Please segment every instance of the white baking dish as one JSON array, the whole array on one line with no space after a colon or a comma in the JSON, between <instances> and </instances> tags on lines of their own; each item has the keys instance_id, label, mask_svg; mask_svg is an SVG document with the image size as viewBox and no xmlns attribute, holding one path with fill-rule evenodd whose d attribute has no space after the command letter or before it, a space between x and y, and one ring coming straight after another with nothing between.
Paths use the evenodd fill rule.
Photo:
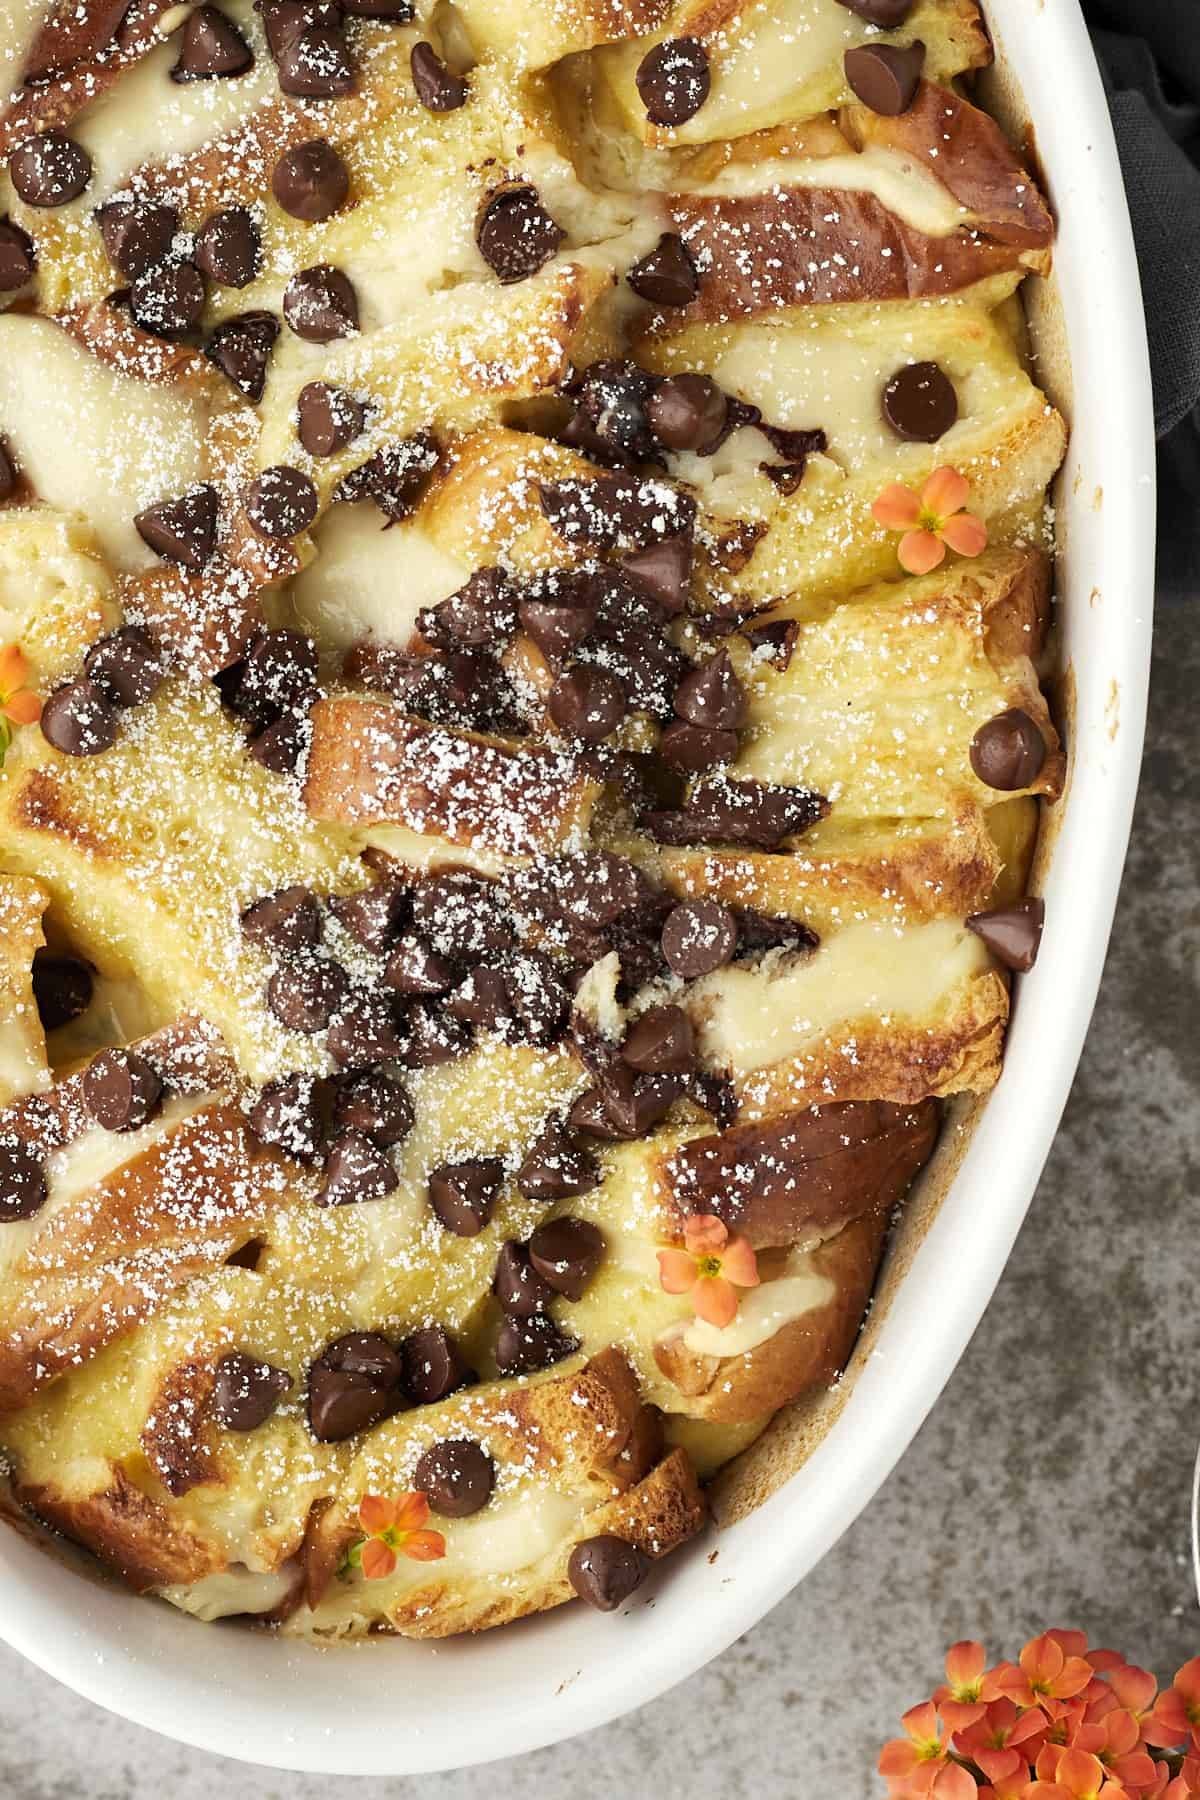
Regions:
<instances>
[{"instance_id":1,"label":"white baking dish","mask_svg":"<svg viewBox=\"0 0 1200 1800\"><path fill-rule=\"evenodd\" d=\"M393 1640L323 1651L246 1630L210 1627L122 1591L43 1553L15 1531L0 1531L0 1636L53 1676L119 1714L201 1748L295 1770L372 1774L424 1772L514 1754L597 1725L650 1699L703 1664L756 1622L824 1554L891 1470L951 1373L994 1288L1033 1191L1072 1080L1101 974L1137 783L1148 667L1153 571L1153 449L1150 378L1132 242L1105 100L1076 0L989 0L1003 92L1021 92L1060 224L1056 269L1071 375L1052 318L1040 320L1041 375L1072 418L1073 441L1059 491L1061 656L1072 773L1043 883L1049 909L1040 965L1021 985L1002 1082L977 1123L936 1215L903 1254L908 1267L857 1365L846 1403L807 1461L750 1518L721 1532L715 1565L707 1539L669 1561L646 1604L610 1619L576 1606L492 1635L435 1646Z\"/></svg>"}]
</instances>

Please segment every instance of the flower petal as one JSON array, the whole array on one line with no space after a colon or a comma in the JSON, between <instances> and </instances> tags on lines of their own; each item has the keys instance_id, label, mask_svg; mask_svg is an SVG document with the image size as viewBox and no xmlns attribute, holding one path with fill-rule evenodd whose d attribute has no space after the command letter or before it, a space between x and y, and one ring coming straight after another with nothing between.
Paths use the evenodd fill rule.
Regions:
<instances>
[{"instance_id":1,"label":"flower petal","mask_svg":"<svg viewBox=\"0 0 1200 1800\"><path fill-rule=\"evenodd\" d=\"M692 1301L697 1317L721 1330L731 1323L738 1310L738 1300L736 1292L731 1283L721 1276L701 1277L694 1282L691 1291Z\"/></svg>"},{"instance_id":2,"label":"flower petal","mask_svg":"<svg viewBox=\"0 0 1200 1800\"><path fill-rule=\"evenodd\" d=\"M969 482L952 466L943 466L934 470L921 489L920 498L922 509L944 518L959 511L965 504L969 494Z\"/></svg>"},{"instance_id":3,"label":"flower petal","mask_svg":"<svg viewBox=\"0 0 1200 1800\"><path fill-rule=\"evenodd\" d=\"M918 1754L912 1740L897 1738L886 1743L881 1752L877 1766L878 1773L889 1780L906 1779L918 1765Z\"/></svg>"},{"instance_id":4,"label":"flower petal","mask_svg":"<svg viewBox=\"0 0 1200 1800\"><path fill-rule=\"evenodd\" d=\"M660 1285L664 1291L670 1294L685 1294L696 1279L696 1259L686 1251L678 1248L660 1248L657 1252Z\"/></svg>"},{"instance_id":5,"label":"flower petal","mask_svg":"<svg viewBox=\"0 0 1200 1800\"><path fill-rule=\"evenodd\" d=\"M911 1708L903 1716L900 1723L912 1741L920 1746L935 1744L938 1739L937 1714L933 1701L925 1701Z\"/></svg>"},{"instance_id":6,"label":"flower petal","mask_svg":"<svg viewBox=\"0 0 1200 1800\"><path fill-rule=\"evenodd\" d=\"M915 525L920 515L920 500L912 489L898 482L893 482L886 485L872 505L872 513L877 523L888 530L906 530Z\"/></svg>"},{"instance_id":7,"label":"flower petal","mask_svg":"<svg viewBox=\"0 0 1200 1800\"><path fill-rule=\"evenodd\" d=\"M722 1274L737 1286L743 1288L751 1288L760 1284L760 1277L758 1272L755 1251L744 1236L736 1235L730 1238L721 1255Z\"/></svg>"},{"instance_id":8,"label":"flower petal","mask_svg":"<svg viewBox=\"0 0 1200 1800\"><path fill-rule=\"evenodd\" d=\"M693 1215L687 1221L685 1228L685 1244L693 1256L712 1255L722 1252L729 1238L727 1227L722 1220L714 1215Z\"/></svg>"},{"instance_id":9,"label":"flower petal","mask_svg":"<svg viewBox=\"0 0 1200 1800\"><path fill-rule=\"evenodd\" d=\"M0 649L0 694L9 694L24 686L27 678L29 665L24 653L19 644L13 643Z\"/></svg>"},{"instance_id":10,"label":"flower petal","mask_svg":"<svg viewBox=\"0 0 1200 1800\"><path fill-rule=\"evenodd\" d=\"M361 1498L359 1506L359 1521L362 1527L368 1534L373 1534L387 1529L396 1523L396 1501L384 1496L367 1494Z\"/></svg>"},{"instance_id":11,"label":"flower petal","mask_svg":"<svg viewBox=\"0 0 1200 1800\"><path fill-rule=\"evenodd\" d=\"M941 540L930 532L920 529L907 532L898 545L898 558L901 565L908 573L918 576L928 574L944 561L946 553L945 547Z\"/></svg>"},{"instance_id":12,"label":"flower petal","mask_svg":"<svg viewBox=\"0 0 1200 1800\"><path fill-rule=\"evenodd\" d=\"M363 1544L361 1550L361 1567L364 1577L369 1580L385 1579L394 1572L396 1565L396 1554L390 1547L376 1538L370 1537Z\"/></svg>"},{"instance_id":13,"label":"flower petal","mask_svg":"<svg viewBox=\"0 0 1200 1800\"><path fill-rule=\"evenodd\" d=\"M401 1544L402 1553L410 1559L423 1562L441 1559L446 1555L445 1537L441 1533L430 1530L420 1530L412 1533L404 1538Z\"/></svg>"},{"instance_id":14,"label":"flower petal","mask_svg":"<svg viewBox=\"0 0 1200 1800\"><path fill-rule=\"evenodd\" d=\"M419 1532L427 1523L430 1512L429 1500L426 1494L420 1491L411 1491L398 1497L395 1507L395 1526L398 1531L404 1533Z\"/></svg>"},{"instance_id":15,"label":"flower petal","mask_svg":"<svg viewBox=\"0 0 1200 1800\"><path fill-rule=\"evenodd\" d=\"M11 694L9 699L0 704L0 710L16 723L24 725L34 723L41 716L42 702L39 696L26 688Z\"/></svg>"},{"instance_id":16,"label":"flower petal","mask_svg":"<svg viewBox=\"0 0 1200 1800\"><path fill-rule=\"evenodd\" d=\"M940 535L945 543L960 555L967 557L977 556L986 548L988 541L988 532L986 524L973 514L963 512L946 519L942 526Z\"/></svg>"},{"instance_id":17,"label":"flower petal","mask_svg":"<svg viewBox=\"0 0 1200 1800\"><path fill-rule=\"evenodd\" d=\"M962 1640L952 1646L947 1653L945 1665L947 1681L955 1688L972 1685L982 1676L986 1659L984 1646L976 1640Z\"/></svg>"}]
</instances>

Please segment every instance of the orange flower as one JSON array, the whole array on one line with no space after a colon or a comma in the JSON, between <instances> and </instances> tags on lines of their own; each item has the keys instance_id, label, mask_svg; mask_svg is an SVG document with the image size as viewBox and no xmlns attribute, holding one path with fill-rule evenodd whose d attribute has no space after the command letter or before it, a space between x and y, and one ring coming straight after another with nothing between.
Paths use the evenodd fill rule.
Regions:
<instances>
[{"instance_id":1,"label":"orange flower","mask_svg":"<svg viewBox=\"0 0 1200 1800\"><path fill-rule=\"evenodd\" d=\"M689 1293L697 1317L719 1329L728 1325L738 1312L739 1299L735 1289L749 1289L759 1284L755 1253L745 1236L730 1235L724 1223L713 1215L695 1215L686 1220L684 1249L673 1247L657 1250L661 1288L669 1294Z\"/></svg>"},{"instance_id":2,"label":"orange flower","mask_svg":"<svg viewBox=\"0 0 1200 1800\"><path fill-rule=\"evenodd\" d=\"M876 522L888 530L904 532L897 551L900 565L914 576L929 573L944 561L947 546L966 558L979 555L989 542L986 525L975 515L962 511L970 491L967 479L949 465L934 470L918 494L900 482L888 483L871 507Z\"/></svg>"},{"instance_id":3,"label":"orange flower","mask_svg":"<svg viewBox=\"0 0 1200 1800\"><path fill-rule=\"evenodd\" d=\"M1021 1651L1019 1666L1002 1662L985 1677L982 1690L985 1698L990 1699L1003 1694L1022 1707L1031 1707L1046 1698L1060 1701L1072 1699L1083 1691L1093 1679L1093 1671L1089 1663L1080 1655L1066 1653L1054 1634L1048 1632L1029 1641ZM1045 1708L1049 1717L1055 1717L1055 1709Z\"/></svg>"},{"instance_id":4,"label":"orange flower","mask_svg":"<svg viewBox=\"0 0 1200 1800\"><path fill-rule=\"evenodd\" d=\"M11 724L25 725L33 723L40 717L42 706L40 698L25 686L29 670L28 661L18 644L11 644L0 650L0 767L12 739Z\"/></svg>"},{"instance_id":5,"label":"orange flower","mask_svg":"<svg viewBox=\"0 0 1200 1800\"><path fill-rule=\"evenodd\" d=\"M978 1765L988 1779L988 1784L978 1789L979 1800L1022 1800L1030 1783L1029 1766L1016 1750L985 1753L990 1758L986 1767L982 1762Z\"/></svg>"},{"instance_id":6,"label":"orange flower","mask_svg":"<svg viewBox=\"0 0 1200 1800\"><path fill-rule=\"evenodd\" d=\"M1074 1741L1075 1748L1092 1753L1117 1780L1139 1789L1155 1780L1155 1765L1142 1744L1139 1722L1132 1712L1117 1707L1105 1712L1100 1719L1081 1724Z\"/></svg>"},{"instance_id":7,"label":"orange flower","mask_svg":"<svg viewBox=\"0 0 1200 1800\"><path fill-rule=\"evenodd\" d=\"M1037 1779L1028 1790L1030 1800L1101 1800L1132 1800L1125 1788L1119 1784L1108 1780L1104 1766L1097 1756L1078 1748L1063 1749L1047 1745L1039 1756L1037 1764Z\"/></svg>"},{"instance_id":8,"label":"orange flower","mask_svg":"<svg viewBox=\"0 0 1200 1800\"><path fill-rule=\"evenodd\" d=\"M937 1800L975 1800L976 1784L965 1770L950 1760L950 1753L940 1734L936 1708L931 1700L909 1709L901 1721L907 1737L894 1739L885 1744L878 1761L878 1771L889 1781L889 1791L894 1795L935 1795Z\"/></svg>"},{"instance_id":9,"label":"orange flower","mask_svg":"<svg viewBox=\"0 0 1200 1800\"><path fill-rule=\"evenodd\" d=\"M430 1511L428 1499L423 1492L404 1493L395 1499L374 1495L365 1495L360 1502L358 1521L366 1535L350 1548L347 1560L350 1566L359 1568L367 1579L381 1579L393 1574L398 1554L423 1562L441 1559L446 1553L445 1538L440 1532L425 1529Z\"/></svg>"},{"instance_id":10,"label":"orange flower","mask_svg":"<svg viewBox=\"0 0 1200 1800\"><path fill-rule=\"evenodd\" d=\"M997 1763L995 1759L1018 1749L1024 1762L1029 1763L1035 1758L1045 1737L1048 1722L1040 1709L1035 1707L1021 1712L1010 1699L1002 1697L986 1705L983 1716L964 1731L957 1731L954 1736L954 1747L957 1752L977 1763L989 1780L995 1782L998 1773L1008 1766L1006 1762Z\"/></svg>"},{"instance_id":11,"label":"orange flower","mask_svg":"<svg viewBox=\"0 0 1200 1800\"><path fill-rule=\"evenodd\" d=\"M1143 1728L1143 1735L1149 1743L1166 1747L1184 1742L1200 1750L1200 1656L1190 1660L1177 1671L1173 1685L1160 1694Z\"/></svg>"},{"instance_id":12,"label":"orange flower","mask_svg":"<svg viewBox=\"0 0 1200 1800\"><path fill-rule=\"evenodd\" d=\"M946 1682L935 1690L933 1698L948 1732L956 1733L966 1729L985 1716L987 1708L981 1697L985 1658L984 1645L972 1640L962 1640L951 1647L946 1656Z\"/></svg>"}]
</instances>

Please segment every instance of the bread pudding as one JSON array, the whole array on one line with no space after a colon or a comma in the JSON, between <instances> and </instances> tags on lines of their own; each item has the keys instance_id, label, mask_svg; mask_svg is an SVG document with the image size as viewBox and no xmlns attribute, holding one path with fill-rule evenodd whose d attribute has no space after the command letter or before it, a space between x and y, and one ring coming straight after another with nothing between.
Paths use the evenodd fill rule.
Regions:
<instances>
[{"instance_id":1,"label":"bread pudding","mask_svg":"<svg viewBox=\"0 0 1200 1800\"><path fill-rule=\"evenodd\" d=\"M303 1638L477 1631L577 1597L606 1612L627 1607L654 1564L705 1528L705 1486L785 1409L837 1383L857 1339L896 1212L931 1153L950 1097L984 1093L999 1076L1012 979L1036 958L1043 904L1026 893L1040 807L1060 794L1066 761L1038 678L1051 611L1047 489L1064 455L1064 424L1030 377L1019 286L1049 269L1054 227L1032 176L970 92L991 51L975 0L16 0L0 38L0 1026L0 1450L19 1505L146 1591L206 1620L241 1614Z\"/></svg>"}]
</instances>

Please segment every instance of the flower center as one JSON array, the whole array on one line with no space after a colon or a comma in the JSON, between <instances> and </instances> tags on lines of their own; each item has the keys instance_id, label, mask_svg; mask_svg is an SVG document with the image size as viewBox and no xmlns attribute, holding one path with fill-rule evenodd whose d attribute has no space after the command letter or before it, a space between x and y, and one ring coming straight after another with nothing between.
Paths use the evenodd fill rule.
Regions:
<instances>
[{"instance_id":1,"label":"flower center","mask_svg":"<svg viewBox=\"0 0 1200 1800\"><path fill-rule=\"evenodd\" d=\"M705 1278L713 1278L719 1276L721 1269L721 1260L719 1256L712 1254L698 1256L697 1263L697 1271L699 1276Z\"/></svg>"}]
</instances>

